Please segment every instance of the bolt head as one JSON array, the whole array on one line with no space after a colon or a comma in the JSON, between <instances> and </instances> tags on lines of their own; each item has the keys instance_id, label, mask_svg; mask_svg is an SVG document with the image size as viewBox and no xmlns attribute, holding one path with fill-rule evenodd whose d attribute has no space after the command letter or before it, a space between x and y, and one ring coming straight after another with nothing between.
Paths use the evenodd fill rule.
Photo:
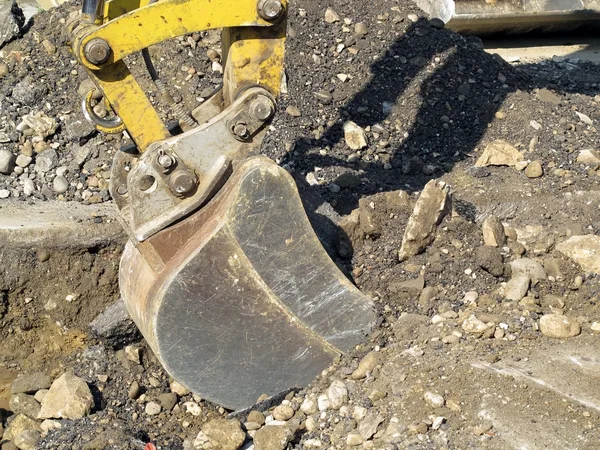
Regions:
<instances>
[{"instance_id":1,"label":"bolt head","mask_svg":"<svg viewBox=\"0 0 600 450\"><path fill-rule=\"evenodd\" d=\"M234 125L233 131L235 135L241 138L246 138L248 135L248 130L245 124L241 123L238 123Z\"/></svg>"},{"instance_id":2,"label":"bolt head","mask_svg":"<svg viewBox=\"0 0 600 450\"><path fill-rule=\"evenodd\" d=\"M265 96L261 95L255 99L251 102L250 109L250 114L258 120L265 121L273 115L274 111L274 106L271 100Z\"/></svg>"},{"instance_id":3,"label":"bolt head","mask_svg":"<svg viewBox=\"0 0 600 450\"><path fill-rule=\"evenodd\" d=\"M282 14L284 10L284 6L280 0L261 0L259 4L258 10L261 17L268 21L274 21Z\"/></svg>"},{"instance_id":4,"label":"bolt head","mask_svg":"<svg viewBox=\"0 0 600 450\"><path fill-rule=\"evenodd\" d=\"M87 59L93 64L99 65L104 63L110 58L111 50L107 42L100 38L96 38L91 40L85 45L84 52Z\"/></svg>"},{"instance_id":5,"label":"bolt head","mask_svg":"<svg viewBox=\"0 0 600 450\"><path fill-rule=\"evenodd\" d=\"M177 170L170 176L170 184L172 192L176 195L180 197L184 197L189 196L196 190L197 185L195 176L187 170Z\"/></svg>"}]
</instances>

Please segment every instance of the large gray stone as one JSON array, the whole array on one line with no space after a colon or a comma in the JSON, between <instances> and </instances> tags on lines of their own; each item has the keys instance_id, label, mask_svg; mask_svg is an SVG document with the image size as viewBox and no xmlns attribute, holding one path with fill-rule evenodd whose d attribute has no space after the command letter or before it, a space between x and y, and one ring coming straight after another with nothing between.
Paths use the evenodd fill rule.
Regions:
<instances>
[{"instance_id":1,"label":"large gray stone","mask_svg":"<svg viewBox=\"0 0 600 450\"><path fill-rule=\"evenodd\" d=\"M14 0L0 0L0 47L14 39L20 35L25 21L25 18L22 11Z\"/></svg>"},{"instance_id":2,"label":"large gray stone","mask_svg":"<svg viewBox=\"0 0 600 450\"><path fill-rule=\"evenodd\" d=\"M13 395L10 399L9 406L13 413L17 414L20 413L24 414L29 417L35 419L39 413L40 409L40 405L35 399L32 395L28 395L23 393Z\"/></svg>"},{"instance_id":3,"label":"large gray stone","mask_svg":"<svg viewBox=\"0 0 600 450\"><path fill-rule=\"evenodd\" d=\"M47 86L36 81L31 76L27 76L13 87L12 92L12 99L19 103L30 106L34 106L39 100L39 98L47 92Z\"/></svg>"},{"instance_id":4,"label":"large gray stone","mask_svg":"<svg viewBox=\"0 0 600 450\"><path fill-rule=\"evenodd\" d=\"M58 154L54 149L50 148L38 154L35 161L35 170L37 173L44 174L51 170L57 165L58 161Z\"/></svg>"},{"instance_id":5,"label":"large gray stone","mask_svg":"<svg viewBox=\"0 0 600 450\"><path fill-rule=\"evenodd\" d=\"M135 324L126 309L123 300L119 299L108 307L90 323L89 327L95 337L101 340L105 343L116 348L121 348L141 339L140 334Z\"/></svg>"},{"instance_id":6,"label":"large gray stone","mask_svg":"<svg viewBox=\"0 0 600 450\"><path fill-rule=\"evenodd\" d=\"M18 376L11 386L11 391L12 395L21 393L32 394L42 389L46 389L50 387L51 383L51 379L46 375L42 373L37 372L31 374Z\"/></svg>"},{"instance_id":7,"label":"large gray stone","mask_svg":"<svg viewBox=\"0 0 600 450\"><path fill-rule=\"evenodd\" d=\"M15 165L15 156L8 150L4 149L0 149L0 173L7 175L10 175L14 169Z\"/></svg>"},{"instance_id":8,"label":"large gray stone","mask_svg":"<svg viewBox=\"0 0 600 450\"><path fill-rule=\"evenodd\" d=\"M526 258L521 258L513 261L510 264L512 272L512 277L525 276L529 277L534 283L540 280L546 280L548 277L546 272L543 266L538 262L532 259Z\"/></svg>"},{"instance_id":9,"label":"large gray stone","mask_svg":"<svg viewBox=\"0 0 600 450\"><path fill-rule=\"evenodd\" d=\"M417 201L412 214L408 222L399 253L399 259L402 261L423 251L434 239L437 226L451 209L451 196L447 185L440 185L436 184L435 180L431 180L426 185Z\"/></svg>"}]
</instances>

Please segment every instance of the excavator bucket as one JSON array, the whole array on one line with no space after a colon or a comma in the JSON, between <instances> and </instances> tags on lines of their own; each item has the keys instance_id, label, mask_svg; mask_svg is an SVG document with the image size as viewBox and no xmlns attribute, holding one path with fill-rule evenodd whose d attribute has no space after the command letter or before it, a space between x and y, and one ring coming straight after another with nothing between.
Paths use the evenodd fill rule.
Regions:
<instances>
[{"instance_id":1,"label":"excavator bucket","mask_svg":"<svg viewBox=\"0 0 600 450\"><path fill-rule=\"evenodd\" d=\"M116 115L108 120L94 114L91 89L82 101L83 114L103 132L119 133L126 129L136 148L116 152L112 167L110 191L130 240L125 249L120 266L120 288L126 307L160 362L171 376L193 392L229 409L240 410L254 405L262 394L272 396L292 388L306 386L340 354L351 351L369 332L377 319L373 305L341 272L322 247L309 222L292 177L270 159L256 156L275 113L284 73L287 0L171 0L131 2L124 0L84 0L81 14L70 21L71 49ZM171 99L154 66L147 47L174 36L222 27L223 86L189 114ZM141 86L136 82L123 58L141 50L149 74L163 102L169 105L183 132L171 133Z\"/></svg>"},{"instance_id":2,"label":"excavator bucket","mask_svg":"<svg viewBox=\"0 0 600 450\"><path fill-rule=\"evenodd\" d=\"M265 157L249 157L238 166L215 197L199 211L142 242L129 242L122 257L120 273L121 292L127 308L153 350L168 372L190 390L229 409L240 410L253 405L261 394L273 395L290 388L306 386L338 355L349 351L363 339L375 322L374 306L341 272L323 249L307 218L293 179L286 171Z\"/></svg>"},{"instance_id":3,"label":"excavator bucket","mask_svg":"<svg viewBox=\"0 0 600 450\"><path fill-rule=\"evenodd\" d=\"M600 0L415 0L415 3L433 18L441 19L448 28L463 34L475 35L498 34L520 34L534 31L541 32L571 31L583 27L588 28L597 27L600 23Z\"/></svg>"}]
</instances>

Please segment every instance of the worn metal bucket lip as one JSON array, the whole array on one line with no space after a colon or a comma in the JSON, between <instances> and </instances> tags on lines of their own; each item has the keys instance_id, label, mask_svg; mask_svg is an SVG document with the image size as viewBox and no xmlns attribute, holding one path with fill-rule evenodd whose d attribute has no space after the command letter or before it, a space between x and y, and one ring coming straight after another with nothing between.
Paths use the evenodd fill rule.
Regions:
<instances>
[{"instance_id":1,"label":"worn metal bucket lip","mask_svg":"<svg viewBox=\"0 0 600 450\"><path fill-rule=\"evenodd\" d=\"M483 35L504 33L515 34L531 32L570 31L577 28L600 24L600 2L596 0L583 0L575 5L554 5L549 2L522 2L518 3L500 2L491 5L482 0L471 1L465 0L416 0L415 3L420 7L432 18L438 18L445 22L447 28L463 34L474 34Z\"/></svg>"}]
</instances>

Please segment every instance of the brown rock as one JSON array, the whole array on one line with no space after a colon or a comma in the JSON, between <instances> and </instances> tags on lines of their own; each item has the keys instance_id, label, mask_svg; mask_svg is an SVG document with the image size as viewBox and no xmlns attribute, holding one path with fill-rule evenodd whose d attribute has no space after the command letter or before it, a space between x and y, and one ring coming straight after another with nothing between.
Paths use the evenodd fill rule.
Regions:
<instances>
[{"instance_id":1,"label":"brown rock","mask_svg":"<svg viewBox=\"0 0 600 450\"><path fill-rule=\"evenodd\" d=\"M241 428L241 423L237 420L214 419L208 422L203 426L201 431L215 448L222 450L235 450L239 449L245 440L246 434Z\"/></svg>"},{"instance_id":2,"label":"brown rock","mask_svg":"<svg viewBox=\"0 0 600 450\"><path fill-rule=\"evenodd\" d=\"M542 177L544 173L541 161L537 160L530 163L525 170L525 175L529 178L537 178Z\"/></svg>"},{"instance_id":3,"label":"brown rock","mask_svg":"<svg viewBox=\"0 0 600 450\"><path fill-rule=\"evenodd\" d=\"M292 440L294 433L286 426L278 426L272 425L270 426L266 426L256 431L256 432L253 438L255 450L283 450L287 448L288 443Z\"/></svg>"},{"instance_id":4,"label":"brown rock","mask_svg":"<svg viewBox=\"0 0 600 450\"><path fill-rule=\"evenodd\" d=\"M377 365L379 361L379 354L376 352L370 352L363 357L359 364L358 368L351 374L351 378L356 380L361 379L366 377L367 373L372 371Z\"/></svg>"},{"instance_id":5,"label":"brown rock","mask_svg":"<svg viewBox=\"0 0 600 450\"><path fill-rule=\"evenodd\" d=\"M503 247L506 241L505 232L504 227L500 220L495 216L488 216L484 221L482 225L483 238L485 245L490 246L499 247Z\"/></svg>"},{"instance_id":6,"label":"brown rock","mask_svg":"<svg viewBox=\"0 0 600 450\"><path fill-rule=\"evenodd\" d=\"M476 167L493 166L513 166L518 162L524 160L522 153L519 151L509 143L503 140L495 140L487 145L484 151L475 164Z\"/></svg>"},{"instance_id":7,"label":"brown rock","mask_svg":"<svg viewBox=\"0 0 600 450\"><path fill-rule=\"evenodd\" d=\"M440 185L436 184L435 180L431 180L425 187L422 192L409 219L403 239L401 248L399 252L399 260L403 261L423 251L434 239L437 226L451 209L451 196L447 185Z\"/></svg>"},{"instance_id":8,"label":"brown rock","mask_svg":"<svg viewBox=\"0 0 600 450\"><path fill-rule=\"evenodd\" d=\"M89 414L94 404L94 399L86 382L82 379L76 376L71 372L67 372L53 382L48 393L44 397L38 419L52 419L50 418L78 420Z\"/></svg>"},{"instance_id":9,"label":"brown rock","mask_svg":"<svg viewBox=\"0 0 600 450\"><path fill-rule=\"evenodd\" d=\"M540 322L540 331L546 336L554 338L567 338L576 336L581 333L581 327L575 318L573 318L561 315L552 314L548 314L541 317Z\"/></svg>"}]
</instances>

